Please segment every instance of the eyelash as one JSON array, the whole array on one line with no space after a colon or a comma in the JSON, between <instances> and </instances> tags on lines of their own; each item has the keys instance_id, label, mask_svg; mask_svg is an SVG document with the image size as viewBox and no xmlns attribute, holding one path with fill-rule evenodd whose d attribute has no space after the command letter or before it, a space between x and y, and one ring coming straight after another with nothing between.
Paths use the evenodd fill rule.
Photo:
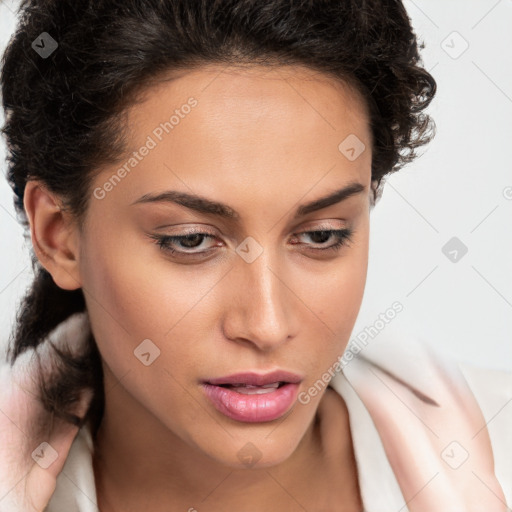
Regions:
<instances>
[{"instance_id":1,"label":"eyelash","mask_svg":"<svg viewBox=\"0 0 512 512\"><path fill-rule=\"evenodd\" d=\"M204 238L214 238L216 237L208 233L198 232L191 232L187 234L178 236L162 235L153 234L148 235L160 248L160 249L173 255L177 254L181 256L191 257L207 253L214 248L204 251L192 252L182 251L172 248L169 242L178 242L193 236L200 236ZM326 251L339 252L345 246L349 246L353 240L354 230L347 228L334 230L332 229L319 229L311 231L305 231L298 233L294 233L293 236L310 235L320 233L327 233L331 236L336 236L337 240L333 245L323 248L313 248L312 251Z\"/></svg>"}]
</instances>

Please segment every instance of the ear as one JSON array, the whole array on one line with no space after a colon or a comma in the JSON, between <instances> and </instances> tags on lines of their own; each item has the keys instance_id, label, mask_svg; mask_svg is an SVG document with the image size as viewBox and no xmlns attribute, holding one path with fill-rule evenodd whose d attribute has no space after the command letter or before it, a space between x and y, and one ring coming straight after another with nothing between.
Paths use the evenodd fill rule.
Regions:
<instances>
[{"instance_id":1,"label":"ear","mask_svg":"<svg viewBox=\"0 0 512 512\"><path fill-rule=\"evenodd\" d=\"M37 257L42 265L52 276L55 283L62 289L73 290L81 287L81 280L79 272L78 258L79 250L79 236L78 229L70 215L63 207L57 196L53 194L38 180L29 180L26 185L24 196L24 207L29 221L32 244Z\"/></svg>"}]
</instances>

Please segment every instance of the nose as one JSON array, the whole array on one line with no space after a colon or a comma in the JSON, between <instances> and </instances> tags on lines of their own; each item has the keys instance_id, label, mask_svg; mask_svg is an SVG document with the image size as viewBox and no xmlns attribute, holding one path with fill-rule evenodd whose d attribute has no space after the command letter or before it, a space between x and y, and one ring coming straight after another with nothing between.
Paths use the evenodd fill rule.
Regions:
<instances>
[{"instance_id":1,"label":"nose","mask_svg":"<svg viewBox=\"0 0 512 512\"><path fill-rule=\"evenodd\" d=\"M252 263L239 259L230 273L230 278L227 284L231 300L227 302L227 306L223 319L223 333L229 340L250 345L266 352L275 350L295 336L298 328L298 315L297 306L300 302L288 286L288 281L283 270L269 259L265 251Z\"/></svg>"}]
</instances>

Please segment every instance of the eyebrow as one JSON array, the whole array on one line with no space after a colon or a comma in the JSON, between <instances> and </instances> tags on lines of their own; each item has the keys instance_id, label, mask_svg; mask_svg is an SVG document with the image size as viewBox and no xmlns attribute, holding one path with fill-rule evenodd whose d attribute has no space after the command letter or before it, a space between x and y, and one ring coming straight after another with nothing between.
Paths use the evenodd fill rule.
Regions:
<instances>
[{"instance_id":1,"label":"eyebrow","mask_svg":"<svg viewBox=\"0 0 512 512\"><path fill-rule=\"evenodd\" d=\"M223 218L236 220L240 220L240 214L235 210L229 206L223 203L214 201L198 195L170 190L156 194L146 194L130 204L136 204L170 202L196 211L203 214L215 215ZM327 195L304 204L298 206L293 217L295 219L345 200L364 191L366 187L362 184L357 182L352 182L345 186Z\"/></svg>"}]
</instances>

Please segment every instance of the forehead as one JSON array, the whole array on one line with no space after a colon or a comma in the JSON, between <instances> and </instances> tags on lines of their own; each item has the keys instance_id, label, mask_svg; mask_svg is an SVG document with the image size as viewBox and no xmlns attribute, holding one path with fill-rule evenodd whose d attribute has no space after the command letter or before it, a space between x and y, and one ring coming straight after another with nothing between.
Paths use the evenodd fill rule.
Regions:
<instances>
[{"instance_id":1,"label":"forehead","mask_svg":"<svg viewBox=\"0 0 512 512\"><path fill-rule=\"evenodd\" d=\"M309 131L309 136L312 140L314 132L329 132L333 135L341 136L347 132L356 133L362 138L371 136L366 102L359 91L346 82L301 66L222 66L211 64L163 77L157 84L145 90L142 102L136 103L128 112L133 134L149 131L155 121L168 120L173 112L179 113L192 97L198 102L191 113L181 114L180 121L187 117L187 126L192 127L196 134L196 138L205 142L209 139L226 140L234 134L240 143L242 138L261 136L262 127L269 135L277 131L280 141L298 139L300 131ZM188 128L180 126L180 130L172 130L175 139Z\"/></svg>"},{"instance_id":2,"label":"forehead","mask_svg":"<svg viewBox=\"0 0 512 512\"><path fill-rule=\"evenodd\" d=\"M107 169L97 183L102 182L124 162L133 162L133 168L108 198L120 197L123 203L136 201L141 195L172 188L205 196L221 198L233 205L250 202L267 209L272 198L277 200L285 194L288 201L301 198L311 191L308 197L312 198L351 182L369 183L371 168L371 136L365 103L358 92L344 83L308 69L293 67L267 68L241 68L209 66L176 74L150 87L127 112L129 150L120 163ZM355 160L348 159L340 150L340 144L349 137L356 137L367 149ZM131 154L148 145L151 139L150 151L145 150L143 158L130 158Z\"/></svg>"}]
</instances>

